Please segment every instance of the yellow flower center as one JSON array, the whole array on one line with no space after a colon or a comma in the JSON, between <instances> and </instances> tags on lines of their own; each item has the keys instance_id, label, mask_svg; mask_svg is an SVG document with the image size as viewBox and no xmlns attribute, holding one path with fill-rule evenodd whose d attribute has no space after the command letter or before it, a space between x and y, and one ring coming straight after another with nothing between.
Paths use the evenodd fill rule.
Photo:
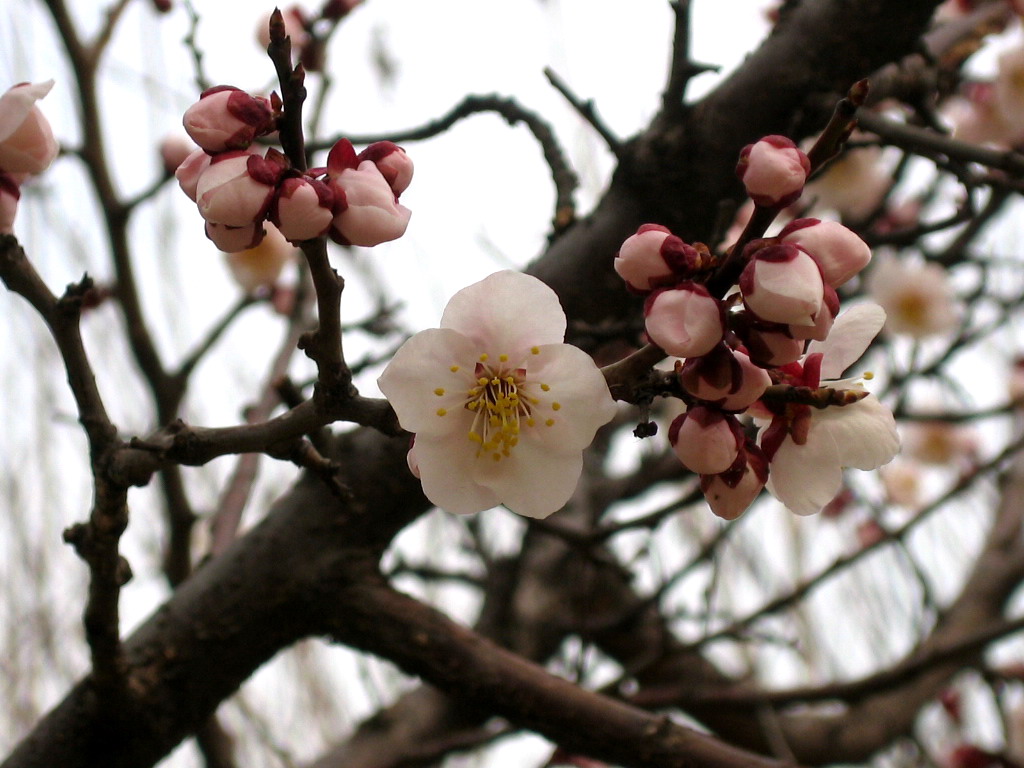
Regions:
<instances>
[{"instance_id":1,"label":"yellow flower center","mask_svg":"<svg viewBox=\"0 0 1024 768\"><path fill-rule=\"evenodd\" d=\"M476 458L486 457L496 462L510 456L512 450L518 443L522 428L535 428L540 421L547 427L555 426L556 420L550 417L541 419L538 414L541 409L560 410L562 406L557 402L543 402L531 393L539 390L549 397L551 388L548 384L529 381L526 368L511 368L508 354L499 354L494 362L488 354L481 354L474 368L472 385L465 390L463 408L471 413L472 417L467 436L469 440L477 445ZM437 416L446 416L450 412L442 408L437 411ZM435 394L442 396L446 393L442 388L434 389ZM454 365L449 369L455 373L461 367ZM539 349L531 348L531 354L539 354Z\"/></svg>"}]
</instances>

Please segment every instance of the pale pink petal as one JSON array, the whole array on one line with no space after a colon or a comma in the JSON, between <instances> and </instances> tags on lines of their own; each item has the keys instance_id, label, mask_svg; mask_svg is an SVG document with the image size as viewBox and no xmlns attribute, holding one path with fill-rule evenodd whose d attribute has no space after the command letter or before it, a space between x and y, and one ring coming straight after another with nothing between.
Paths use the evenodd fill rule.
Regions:
<instances>
[{"instance_id":1,"label":"pale pink petal","mask_svg":"<svg viewBox=\"0 0 1024 768\"><path fill-rule=\"evenodd\" d=\"M875 469L891 461L900 449L900 440L891 411L872 395L849 406L827 408L814 414L811 432L826 432L834 441L841 466L870 470Z\"/></svg>"},{"instance_id":2,"label":"pale pink petal","mask_svg":"<svg viewBox=\"0 0 1024 768\"><path fill-rule=\"evenodd\" d=\"M55 84L53 79L41 83L27 84L13 87L0 97L0 141L6 140L18 129L28 116L37 101L45 97Z\"/></svg>"},{"instance_id":3,"label":"pale pink petal","mask_svg":"<svg viewBox=\"0 0 1024 768\"><path fill-rule=\"evenodd\" d=\"M845 311L837 317L829 335L824 341L813 341L808 345L807 354L823 353L821 379L837 379L854 363L863 355L871 342L878 334L885 322L886 312L877 304L860 304Z\"/></svg>"},{"instance_id":4,"label":"pale pink petal","mask_svg":"<svg viewBox=\"0 0 1024 768\"><path fill-rule=\"evenodd\" d=\"M517 514L534 518L544 518L561 508L571 497L577 485L582 469L582 452L578 449L563 453L553 452L539 442L528 440L521 440L508 457L495 461L489 457L481 457L476 465L475 478L481 485L491 489L504 505Z\"/></svg>"},{"instance_id":5,"label":"pale pink petal","mask_svg":"<svg viewBox=\"0 0 1024 768\"><path fill-rule=\"evenodd\" d=\"M476 343L456 331L448 329L428 329L413 336L402 345L378 380L378 385L393 407L403 428L420 436L439 438L445 436L457 437L464 432L463 439L453 439L453 443L469 442L468 435L474 415L464 408L467 390L474 385L473 366L479 353ZM441 408L446 412L439 416Z\"/></svg>"},{"instance_id":6,"label":"pale pink petal","mask_svg":"<svg viewBox=\"0 0 1024 768\"><path fill-rule=\"evenodd\" d=\"M597 429L613 418L617 408L610 394L604 377L586 352L570 345L555 344L538 347L538 355L530 355L527 362L528 395L538 400L534 410L535 426L525 436L539 441L551 449L580 451L590 445ZM542 389L541 384L548 386L547 390ZM549 419L554 423L547 425Z\"/></svg>"},{"instance_id":7,"label":"pale pink petal","mask_svg":"<svg viewBox=\"0 0 1024 768\"><path fill-rule=\"evenodd\" d=\"M448 512L459 514L470 514L491 508L501 503L499 496L492 490L478 483L473 477L480 460L476 456L476 446L468 441L453 441L449 438L434 438L417 435L415 442L415 459L425 495L432 503ZM573 479L574 485L578 478L578 473Z\"/></svg>"},{"instance_id":8,"label":"pale pink petal","mask_svg":"<svg viewBox=\"0 0 1024 768\"><path fill-rule=\"evenodd\" d=\"M513 271L501 271L456 293L445 308L440 324L441 328L453 329L477 341L480 346L492 355L507 354L512 358L522 357L534 346L563 342L566 326L565 316L556 294L547 286L536 278Z\"/></svg>"},{"instance_id":9,"label":"pale pink petal","mask_svg":"<svg viewBox=\"0 0 1024 768\"><path fill-rule=\"evenodd\" d=\"M767 486L769 492L795 514L808 515L817 513L838 493L842 484L842 471L835 440L827 430L819 430L812 424L806 444L797 446L790 437L784 440L772 459Z\"/></svg>"}]
</instances>

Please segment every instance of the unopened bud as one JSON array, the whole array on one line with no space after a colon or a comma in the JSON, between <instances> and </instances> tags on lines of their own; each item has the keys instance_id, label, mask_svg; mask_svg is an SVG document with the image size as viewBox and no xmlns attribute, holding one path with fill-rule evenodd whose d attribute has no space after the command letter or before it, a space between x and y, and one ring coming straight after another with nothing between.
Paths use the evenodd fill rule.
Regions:
<instances>
[{"instance_id":1,"label":"unopened bud","mask_svg":"<svg viewBox=\"0 0 1024 768\"><path fill-rule=\"evenodd\" d=\"M777 135L771 135L743 148L736 170L737 175L742 181L749 196L759 207L782 208L792 203L800 197L810 171L810 163L806 155L788 138Z\"/></svg>"}]
</instances>

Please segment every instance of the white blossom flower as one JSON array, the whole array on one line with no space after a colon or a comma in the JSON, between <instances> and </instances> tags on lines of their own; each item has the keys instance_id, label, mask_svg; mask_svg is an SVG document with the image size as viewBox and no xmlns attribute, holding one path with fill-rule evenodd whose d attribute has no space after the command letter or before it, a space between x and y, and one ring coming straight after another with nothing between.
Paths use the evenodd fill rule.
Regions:
<instances>
[{"instance_id":1,"label":"white blossom flower","mask_svg":"<svg viewBox=\"0 0 1024 768\"><path fill-rule=\"evenodd\" d=\"M904 334L917 339L949 332L955 329L959 321L961 310L945 270L937 264L909 262L883 256L878 258L867 280L868 293L886 311L886 331L895 334Z\"/></svg>"},{"instance_id":2,"label":"white blossom flower","mask_svg":"<svg viewBox=\"0 0 1024 768\"><path fill-rule=\"evenodd\" d=\"M770 427L761 432L758 440L770 458L770 471L767 489L792 512L803 515L816 513L832 500L842 487L842 469L846 466L870 471L888 463L898 452L900 444L892 412L872 394L854 403L817 409L802 405L803 412L795 417L777 416ZM867 304L854 307L838 317L828 338L822 342L812 341L802 362L804 373L809 375L808 385L821 385L841 389L864 389L859 382L839 379L843 372L859 358L885 322L885 313L878 305ZM782 428L785 434L776 446L765 446L766 438L777 441ZM820 363L820 373L812 372ZM795 424L802 417L803 424Z\"/></svg>"},{"instance_id":3,"label":"white blossom flower","mask_svg":"<svg viewBox=\"0 0 1024 768\"><path fill-rule=\"evenodd\" d=\"M535 277L503 270L456 293L445 308L439 328L426 330L413 336L400 348L377 382L390 401L402 427L416 434L410 466L420 476L427 499L451 513L472 513L503 504L518 514L536 518L548 516L569 501L582 471L582 451L591 443L597 429L612 419L616 409L602 374L585 351L563 343L566 319L554 292Z\"/></svg>"}]
</instances>

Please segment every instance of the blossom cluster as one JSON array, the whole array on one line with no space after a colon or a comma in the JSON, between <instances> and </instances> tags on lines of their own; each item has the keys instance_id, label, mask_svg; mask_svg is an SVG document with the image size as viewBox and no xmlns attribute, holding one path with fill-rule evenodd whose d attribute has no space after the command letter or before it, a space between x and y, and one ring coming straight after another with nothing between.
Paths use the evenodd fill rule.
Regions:
<instances>
[{"instance_id":1,"label":"blossom cluster","mask_svg":"<svg viewBox=\"0 0 1024 768\"><path fill-rule=\"evenodd\" d=\"M645 330L651 341L680 361L675 370L687 410L672 422L668 437L682 465L701 476L701 487L714 513L729 520L740 515L765 486L794 513L808 514L820 511L842 487L842 467L873 469L891 460L899 444L892 413L857 383L838 379L860 356L885 322L885 312L875 305L859 305L840 316L837 288L861 271L871 260L870 248L853 232L837 222L806 218L790 222L775 237L752 240L744 246L737 289L723 299L712 294L704 283L719 261L701 244L687 244L661 225L645 224L621 246L614 267L633 292L644 295ZM757 206L781 208L800 195L808 167L797 148L771 137L744 150L739 172ZM765 395L772 384L797 388L809 396L792 400ZM746 413L762 423L757 441L749 437L741 419ZM841 391L833 397L821 390L822 386Z\"/></svg>"},{"instance_id":2,"label":"blossom cluster","mask_svg":"<svg viewBox=\"0 0 1024 768\"><path fill-rule=\"evenodd\" d=\"M285 155L271 147L262 152L253 142L276 131L275 103L265 98L251 95L231 86L209 88L184 114L184 128L199 147L174 172L183 191L195 202L206 223L206 234L222 251L237 252L257 246L265 235L263 222L269 219L292 244L326 235L342 245L373 246L404 235L411 212L397 201L411 181L414 165L402 149L391 142L376 142L357 154L348 139L340 139L329 153L326 167L301 171L292 167Z\"/></svg>"},{"instance_id":3,"label":"blossom cluster","mask_svg":"<svg viewBox=\"0 0 1024 768\"><path fill-rule=\"evenodd\" d=\"M23 83L13 86L0 97L0 234L11 234L20 196L20 188L26 179L47 169L58 154L59 148L48 121L36 105L37 101L46 96L55 83L51 80L38 84Z\"/></svg>"}]
</instances>

